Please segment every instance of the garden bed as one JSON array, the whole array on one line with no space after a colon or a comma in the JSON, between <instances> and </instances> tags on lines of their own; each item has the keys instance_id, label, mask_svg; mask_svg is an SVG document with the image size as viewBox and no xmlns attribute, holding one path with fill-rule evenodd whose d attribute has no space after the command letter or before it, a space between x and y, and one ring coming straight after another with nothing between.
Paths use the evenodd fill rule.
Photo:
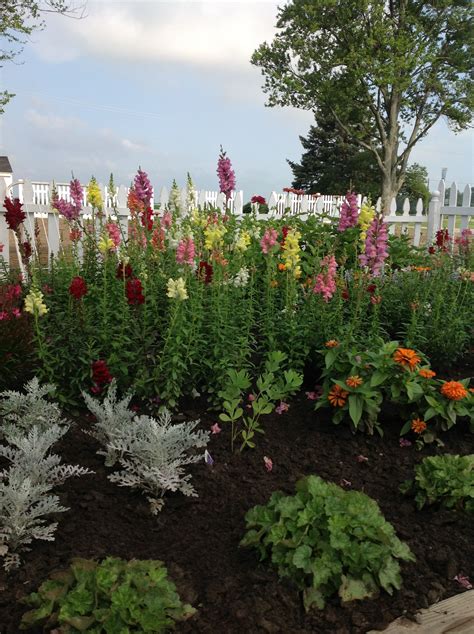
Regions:
<instances>
[{"instance_id":1,"label":"garden bed","mask_svg":"<svg viewBox=\"0 0 474 634\"><path fill-rule=\"evenodd\" d=\"M177 625L176 632L232 632L354 633L383 628L401 614L410 616L420 609L463 590L452 578L459 573L474 576L474 524L467 513L427 508L417 511L413 502L397 490L402 481L413 476L413 468L424 456L436 453L434 445L419 451L412 447L399 447L400 420L388 411L382 419L385 436L352 435L344 423L337 427L330 423L328 413L314 412L312 403L303 395L293 401L287 414L267 416L264 423L266 432L253 451L231 454L228 428L212 436L208 449L214 460L214 466L196 465L190 469L199 497L169 496L159 517L151 516L145 496L110 483L95 440L81 431L90 424L87 417L80 418L56 448L64 461L92 468L96 474L70 480L57 491L70 511L60 516L55 542L35 542L20 569L8 575L0 571L0 634L18 634L21 615L26 609L19 600L38 586L52 570L67 566L72 557L101 558L110 555L124 558L163 559L182 597L199 610L191 620ZM342 607L337 597L329 601L324 611L304 612L300 595L290 584L279 580L275 570L260 563L254 551L238 548L245 529L244 515L251 506L264 503L277 488L291 494L298 479L310 473L368 494L378 502L387 520L393 524L399 537L408 543L418 561L402 565L403 588L392 596L382 593L378 599L355 602ZM442 438L447 453L474 454L474 437L461 422ZM206 430L217 420L193 403L183 411L185 421L200 417ZM271 457L274 470L267 472L263 456ZM357 461L362 454L368 461Z\"/></svg>"}]
</instances>

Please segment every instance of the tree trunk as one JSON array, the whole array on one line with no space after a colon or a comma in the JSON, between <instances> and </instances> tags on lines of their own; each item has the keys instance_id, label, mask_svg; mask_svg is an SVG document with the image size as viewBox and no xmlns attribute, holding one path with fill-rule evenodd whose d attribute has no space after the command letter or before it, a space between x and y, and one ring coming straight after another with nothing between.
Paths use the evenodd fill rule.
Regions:
<instances>
[{"instance_id":1,"label":"tree trunk","mask_svg":"<svg viewBox=\"0 0 474 634\"><path fill-rule=\"evenodd\" d=\"M398 191L396 173L394 175L391 170L388 174L384 173L383 177L382 186L382 194L381 199L382 207L382 211L384 215L389 215L391 203L393 198L397 195Z\"/></svg>"}]
</instances>

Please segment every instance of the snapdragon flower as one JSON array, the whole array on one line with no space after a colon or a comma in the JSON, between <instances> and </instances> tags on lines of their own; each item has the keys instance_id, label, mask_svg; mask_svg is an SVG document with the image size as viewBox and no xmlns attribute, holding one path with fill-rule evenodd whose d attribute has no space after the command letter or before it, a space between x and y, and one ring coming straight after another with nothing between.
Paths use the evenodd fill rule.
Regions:
<instances>
[{"instance_id":1,"label":"snapdragon flower","mask_svg":"<svg viewBox=\"0 0 474 634\"><path fill-rule=\"evenodd\" d=\"M169 278L167 285L167 297L181 301L188 299L188 294L185 285L185 280L181 277L176 280Z\"/></svg>"}]
</instances>

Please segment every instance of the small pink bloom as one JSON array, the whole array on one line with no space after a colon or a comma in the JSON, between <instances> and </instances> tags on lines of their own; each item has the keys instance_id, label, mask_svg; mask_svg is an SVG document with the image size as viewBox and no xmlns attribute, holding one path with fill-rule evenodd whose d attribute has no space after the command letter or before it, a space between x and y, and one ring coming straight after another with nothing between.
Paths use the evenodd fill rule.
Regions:
<instances>
[{"instance_id":1,"label":"small pink bloom","mask_svg":"<svg viewBox=\"0 0 474 634\"><path fill-rule=\"evenodd\" d=\"M318 398L318 396L316 392L314 391L305 392L305 393L308 400L317 400Z\"/></svg>"},{"instance_id":2,"label":"small pink bloom","mask_svg":"<svg viewBox=\"0 0 474 634\"><path fill-rule=\"evenodd\" d=\"M469 577L466 576L460 573L459 573L452 579L455 581L461 586L467 590L471 590L473 587L471 582L470 581Z\"/></svg>"},{"instance_id":3,"label":"small pink bloom","mask_svg":"<svg viewBox=\"0 0 474 634\"><path fill-rule=\"evenodd\" d=\"M12 308L12 313L15 318L20 318L21 316L21 312L19 308L14 308L13 310Z\"/></svg>"},{"instance_id":4,"label":"small pink bloom","mask_svg":"<svg viewBox=\"0 0 474 634\"><path fill-rule=\"evenodd\" d=\"M8 320L9 318L9 313L6 311L1 311L0 314L0 321L4 320Z\"/></svg>"},{"instance_id":5,"label":"small pink bloom","mask_svg":"<svg viewBox=\"0 0 474 634\"><path fill-rule=\"evenodd\" d=\"M164 213L161 220L161 224L164 229L168 229L171 227L172 221L172 216L171 212L167 211L168 212L164 212Z\"/></svg>"},{"instance_id":6,"label":"small pink bloom","mask_svg":"<svg viewBox=\"0 0 474 634\"><path fill-rule=\"evenodd\" d=\"M400 447L410 447L412 444L413 443L409 440L404 438L399 439L399 443Z\"/></svg>"},{"instance_id":7,"label":"small pink bloom","mask_svg":"<svg viewBox=\"0 0 474 634\"><path fill-rule=\"evenodd\" d=\"M222 431L218 423L217 422L211 426L211 433L214 434L218 434Z\"/></svg>"},{"instance_id":8,"label":"small pink bloom","mask_svg":"<svg viewBox=\"0 0 474 634\"><path fill-rule=\"evenodd\" d=\"M289 407L289 405L288 404L284 402L280 402L280 404L275 408L275 412L280 415L288 411Z\"/></svg>"},{"instance_id":9,"label":"small pink bloom","mask_svg":"<svg viewBox=\"0 0 474 634\"><path fill-rule=\"evenodd\" d=\"M268 472L271 472L273 468L273 463L270 457L264 456L263 459L265 467Z\"/></svg>"},{"instance_id":10,"label":"small pink bloom","mask_svg":"<svg viewBox=\"0 0 474 634\"><path fill-rule=\"evenodd\" d=\"M362 455L358 455L356 459L358 461L356 462L363 463L368 462L369 459L366 456Z\"/></svg>"},{"instance_id":11,"label":"small pink bloom","mask_svg":"<svg viewBox=\"0 0 474 634\"><path fill-rule=\"evenodd\" d=\"M253 394L249 394L248 396L248 400L251 402L253 402L256 398L257 397Z\"/></svg>"}]
</instances>

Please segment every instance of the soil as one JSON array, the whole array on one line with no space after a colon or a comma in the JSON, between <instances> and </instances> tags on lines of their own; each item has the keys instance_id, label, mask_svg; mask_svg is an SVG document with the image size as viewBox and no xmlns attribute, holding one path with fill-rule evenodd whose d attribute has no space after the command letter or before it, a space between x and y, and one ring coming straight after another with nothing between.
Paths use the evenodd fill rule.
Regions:
<instances>
[{"instance_id":1,"label":"soil","mask_svg":"<svg viewBox=\"0 0 474 634\"><path fill-rule=\"evenodd\" d=\"M452 578L459 573L474 577L474 524L466 513L430 508L417 511L412 500L401 495L398 489L400 482L412 476L415 463L437 451L432 445L419 452L413 447L399 447L400 421L395 412L387 412L384 421L384 437L353 434L344 425L332 426L325 414L313 412L313 404L301 395L285 414L266 417L265 433L254 450L231 455L229 429L212 436L208 449L215 462L212 467L201 464L192 466L193 482L200 497L168 496L159 517L151 516L146 499L140 492L118 487L110 482L95 440L81 431L91 424L84 416L55 448L65 462L87 466L96 474L68 480L57 492L69 511L58 516L59 525L54 542L35 542L19 570L8 575L0 571L0 634L18 634L21 615L27 609L19 600L33 590L53 571L67 566L72 557L103 558L107 556L163 560L182 597L199 610L192 619L175 627L177 632L235 633L328 634L364 633L371 629L381 629L401 614L410 617L419 609L464 590ZM382 593L378 598L341 605L337 597L329 601L324 610L305 614L298 591L287 581L281 581L269 564L259 562L255 552L238 547L245 530L244 515L254 504L263 504L277 488L292 495L297 479L314 473L328 480L360 490L377 500L385 517L416 555L417 562L402 565L403 587L392 596ZM465 454L474 452L474 436L461 423L443 437L445 452ZM185 421L199 417L199 409L192 405L183 411ZM201 425L207 429L217 420L201 410ZM273 471L266 471L263 456L273 459ZM368 457L368 462L358 462L359 454Z\"/></svg>"}]
</instances>

